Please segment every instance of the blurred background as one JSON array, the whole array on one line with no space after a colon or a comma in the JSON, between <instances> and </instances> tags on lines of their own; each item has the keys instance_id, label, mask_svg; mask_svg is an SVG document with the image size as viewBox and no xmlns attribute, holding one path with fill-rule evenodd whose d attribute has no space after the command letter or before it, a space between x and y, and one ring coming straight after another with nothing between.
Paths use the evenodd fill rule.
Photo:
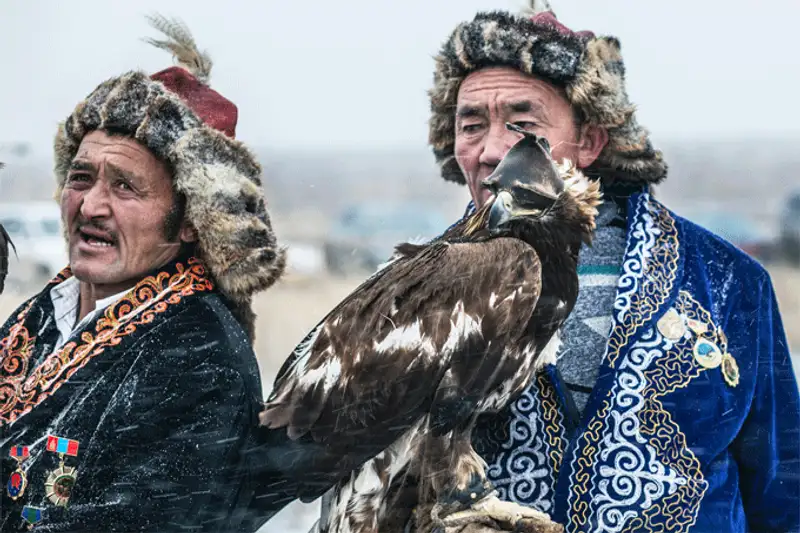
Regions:
<instances>
[{"instance_id":1,"label":"blurred background","mask_svg":"<svg viewBox=\"0 0 800 533\"><path fill-rule=\"evenodd\" d=\"M57 206L53 200L52 139L58 123L102 80L134 68L154 72L171 65L171 57L140 40L158 34L148 26L143 16L154 11L182 18L215 62L210 85L237 104L239 112L238 138L252 147L262 161L269 207L278 236L289 249L291 263L286 278L257 299L258 329L257 348L266 395L278 367L307 330L387 257L395 243L409 238L434 236L461 215L469 198L466 189L441 181L426 143L429 106L426 93L432 81L433 56L456 24L483 9L521 9L523 0L405 0L275 1L140 0L136 2L5 0L0 4L0 160L8 164L0 173L0 218L17 245L18 259L13 258L7 292L0 297L2 319L66 263ZM797 0L644 2L633 0L552 0L559 19L574 29L619 36L626 65L629 97L638 105L638 116L670 163L670 176L656 194L674 210L720 234L763 263L771 272L794 355L800 352L800 112L795 95L800 84L800 67L794 38L800 7ZM274 531L308 531L318 506L293 504L267 526Z\"/></svg>"}]
</instances>

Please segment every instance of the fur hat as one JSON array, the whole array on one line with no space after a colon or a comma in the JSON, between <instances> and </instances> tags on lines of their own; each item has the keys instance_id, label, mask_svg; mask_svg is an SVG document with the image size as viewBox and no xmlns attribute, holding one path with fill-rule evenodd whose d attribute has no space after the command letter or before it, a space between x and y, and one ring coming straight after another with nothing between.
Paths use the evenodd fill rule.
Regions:
<instances>
[{"instance_id":1,"label":"fur hat","mask_svg":"<svg viewBox=\"0 0 800 533\"><path fill-rule=\"evenodd\" d=\"M609 135L608 143L593 164L585 171L600 175L605 182L618 181L641 184L657 184L666 177L667 167L660 152L653 148L647 131L637 124L634 106L629 102L625 87L625 72L618 39L611 37L596 37L592 32L574 32L559 23L546 1L534 0L526 12L518 14L496 11L478 13L472 21L462 23L454 30L435 59L434 87L429 91L432 115L429 124L429 140L444 179L464 184L465 179L454 157L455 129L455 109L460 85L469 74L486 67L507 66L538 77L564 89L568 99L588 123L606 128Z\"/></svg>"},{"instance_id":2,"label":"fur hat","mask_svg":"<svg viewBox=\"0 0 800 533\"><path fill-rule=\"evenodd\" d=\"M212 63L208 55L199 51L188 29L180 23L159 17L149 17L150 23L168 37L166 41L148 40L152 45L172 51L180 66L172 67L149 76L143 72L132 71L105 81L75 107L71 115L59 126L54 145L58 197L63 187L70 165L85 134L93 130L102 130L135 138L173 170L174 189L186 198L186 217L198 233L198 254L221 291L233 304L235 313L252 337L254 317L251 307L252 293L268 288L283 274L286 251L278 246L266 207L261 180L262 170L254 155L240 142L234 139L237 116L237 107L208 86Z\"/></svg>"}]
</instances>

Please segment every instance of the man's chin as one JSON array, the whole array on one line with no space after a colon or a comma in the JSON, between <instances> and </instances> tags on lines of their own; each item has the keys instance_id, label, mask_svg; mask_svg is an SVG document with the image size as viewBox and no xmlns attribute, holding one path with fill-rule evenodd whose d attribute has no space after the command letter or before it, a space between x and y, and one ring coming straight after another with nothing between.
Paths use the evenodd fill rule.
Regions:
<instances>
[{"instance_id":1,"label":"man's chin","mask_svg":"<svg viewBox=\"0 0 800 533\"><path fill-rule=\"evenodd\" d=\"M114 269L110 262L79 257L70 260L70 268L73 276L81 282L100 285L117 283L118 281L114 275Z\"/></svg>"}]
</instances>

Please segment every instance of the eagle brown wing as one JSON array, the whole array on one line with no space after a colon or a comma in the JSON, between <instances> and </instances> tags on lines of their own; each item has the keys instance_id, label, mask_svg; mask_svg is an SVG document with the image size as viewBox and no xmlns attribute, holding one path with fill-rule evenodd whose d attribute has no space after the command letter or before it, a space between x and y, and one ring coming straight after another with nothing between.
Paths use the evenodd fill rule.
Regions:
<instances>
[{"instance_id":1,"label":"eagle brown wing","mask_svg":"<svg viewBox=\"0 0 800 533\"><path fill-rule=\"evenodd\" d=\"M533 248L518 239L500 238L477 243L436 243L410 257L401 258L373 276L338 305L304 340L279 374L262 416L262 423L273 428L286 427L292 439L310 433L313 440L367 458L381 451L430 409L435 398L442 423L451 415L459 418L468 414L441 408L479 397L502 385L510 368L517 370L504 347L516 344L525 334L541 289L541 265Z\"/></svg>"}]
</instances>

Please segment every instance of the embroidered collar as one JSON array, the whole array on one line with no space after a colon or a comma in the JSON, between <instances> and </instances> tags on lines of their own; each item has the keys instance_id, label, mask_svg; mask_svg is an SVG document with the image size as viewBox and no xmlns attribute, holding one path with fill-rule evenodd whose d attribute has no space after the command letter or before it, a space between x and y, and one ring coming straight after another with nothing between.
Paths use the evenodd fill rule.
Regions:
<instances>
[{"instance_id":1,"label":"embroidered collar","mask_svg":"<svg viewBox=\"0 0 800 533\"><path fill-rule=\"evenodd\" d=\"M82 334L47 356L38 366L32 367L36 352L36 333L39 325L29 314L33 306L40 305L43 298L49 298L50 290L73 277L69 267L60 272L37 297L33 299L18 313L5 338L0 341L0 381L4 387L4 393L0 399L0 426L13 423L57 391L68 379L95 357L101 354L107 349L118 345L139 327L153 322L157 316L196 292L209 291L214 288L201 261L193 256L185 260L180 259L145 277L134 287L88 324Z\"/></svg>"},{"instance_id":2,"label":"embroidered collar","mask_svg":"<svg viewBox=\"0 0 800 533\"><path fill-rule=\"evenodd\" d=\"M120 292L100 300L96 301L94 310L88 314L78 323L77 318L80 305L80 281L73 276L68 278L61 283L53 286L49 293L53 305L55 322L59 333L59 340L56 344L56 348L61 347L68 339L73 331L77 330L89 323L102 310L118 300L127 293L129 289Z\"/></svg>"}]
</instances>

